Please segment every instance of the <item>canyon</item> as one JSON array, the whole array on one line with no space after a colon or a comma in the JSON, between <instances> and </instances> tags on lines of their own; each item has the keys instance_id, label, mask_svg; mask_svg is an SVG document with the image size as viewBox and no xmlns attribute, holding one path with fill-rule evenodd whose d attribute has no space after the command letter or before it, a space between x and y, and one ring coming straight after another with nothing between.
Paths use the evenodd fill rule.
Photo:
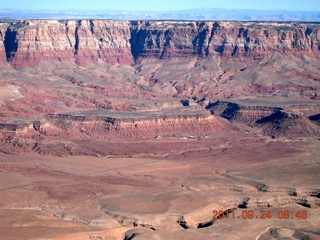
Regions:
<instances>
[{"instance_id":1,"label":"canyon","mask_svg":"<svg viewBox=\"0 0 320 240\"><path fill-rule=\"evenodd\" d=\"M320 187L319 155L320 151L320 27L319 23L285 22L244 22L144 21L85 20L25 20L0 23L0 210L0 234L7 239L79 239L271 239L319 239ZM270 212L272 217L261 220L261 210ZM254 220L244 216L249 210L255 213ZM290 218L284 219L279 212L290 211ZM226 219L224 214L234 212L236 219ZM212 218L214 210L223 212L217 219ZM250 231L243 231L243 224L250 224Z\"/></svg>"}]
</instances>

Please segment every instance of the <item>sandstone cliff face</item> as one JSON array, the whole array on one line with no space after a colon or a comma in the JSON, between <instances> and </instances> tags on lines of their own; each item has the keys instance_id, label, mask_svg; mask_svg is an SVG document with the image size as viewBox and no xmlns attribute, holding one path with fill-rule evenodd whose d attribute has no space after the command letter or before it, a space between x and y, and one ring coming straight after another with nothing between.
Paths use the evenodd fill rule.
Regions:
<instances>
[{"instance_id":1,"label":"sandstone cliff face","mask_svg":"<svg viewBox=\"0 0 320 240\"><path fill-rule=\"evenodd\" d=\"M106 21L99 21L87 20L85 21L77 21L76 26L74 26L75 32L75 43L74 45L76 61L78 63L84 63L89 60L91 62L95 62L99 59L111 64L118 63L133 63L132 59L129 40L130 38L130 31L129 27L128 22Z\"/></svg>"},{"instance_id":2,"label":"sandstone cliff face","mask_svg":"<svg viewBox=\"0 0 320 240\"><path fill-rule=\"evenodd\" d=\"M0 56L3 61L11 63L16 68L35 65L41 60L53 61L52 60L75 62L80 65L97 61L99 59L111 64L118 63L133 63L133 60L143 57L161 58L184 57L194 56L203 58L210 55L254 59L259 60L276 52L289 54L317 56L320 50L320 38L319 25L313 24L280 23L202 22L156 21L131 21L83 20L58 21L52 20L28 20L23 22L11 23L0 23Z\"/></svg>"},{"instance_id":3,"label":"sandstone cliff face","mask_svg":"<svg viewBox=\"0 0 320 240\"><path fill-rule=\"evenodd\" d=\"M212 39L213 44L211 49L219 52L228 57L232 56L241 57L249 56L258 59L276 52L290 54L317 54L319 51L320 41L319 26L315 25L295 24L284 24L272 23L268 24L258 23L233 23L223 22L225 23L220 23Z\"/></svg>"},{"instance_id":4,"label":"sandstone cliff face","mask_svg":"<svg viewBox=\"0 0 320 240\"><path fill-rule=\"evenodd\" d=\"M177 22L166 21L162 22L134 22L132 28L132 39L131 43L135 46L133 53L134 57L144 56L164 58L182 56L197 55L201 58L210 54L216 54L228 57L251 57L257 59L267 56L275 52L297 54L318 54L320 47L320 39L319 26L311 24L277 23L255 23L225 22Z\"/></svg>"},{"instance_id":5,"label":"sandstone cliff face","mask_svg":"<svg viewBox=\"0 0 320 240\"><path fill-rule=\"evenodd\" d=\"M79 64L96 62L99 58L108 63L132 63L129 40L130 34L128 22L83 20L75 21L60 21L32 20L9 24L0 24L0 28L3 29L7 26L2 42L3 46L1 53L1 58L7 61L17 68L36 65L40 60L53 61L53 60L75 62ZM3 52L6 56L5 58Z\"/></svg>"}]
</instances>

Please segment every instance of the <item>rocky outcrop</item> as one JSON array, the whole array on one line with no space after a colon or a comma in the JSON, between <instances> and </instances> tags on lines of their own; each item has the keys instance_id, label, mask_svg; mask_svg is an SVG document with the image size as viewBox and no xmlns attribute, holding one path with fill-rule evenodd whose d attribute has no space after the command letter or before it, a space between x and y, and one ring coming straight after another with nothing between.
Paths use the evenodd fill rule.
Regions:
<instances>
[{"instance_id":1,"label":"rocky outcrop","mask_svg":"<svg viewBox=\"0 0 320 240\"><path fill-rule=\"evenodd\" d=\"M225 101L221 101L219 100L213 103L209 103L207 107L206 108L211 110L212 114L219 115L224 118L225 118L230 121L233 121L247 124L253 126L256 122L257 121L263 118L267 117L271 115L276 111L281 109L282 108L275 107L261 106L255 105L247 106L241 105L237 103Z\"/></svg>"},{"instance_id":2,"label":"rocky outcrop","mask_svg":"<svg viewBox=\"0 0 320 240\"><path fill-rule=\"evenodd\" d=\"M268 116L260 119L255 122L260 125L261 125L263 130L266 134L270 134L276 136L315 136L319 134L320 130L318 126L312 122L302 114L288 111L281 111L279 110Z\"/></svg>"},{"instance_id":3,"label":"rocky outcrop","mask_svg":"<svg viewBox=\"0 0 320 240\"><path fill-rule=\"evenodd\" d=\"M59 21L53 20L28 20L14 23L0 23L0 56L2 61L10 63L13 67L18 68L35 65L41 60L51 61L74 62L81 65L88 63L95 62L99 59L110 64L119 63L133 63L134 59L145 57L159 58L186 57L194 56L204 58L210 55L241 58L255 59L259 60L276 52L280 53L293 54L299 56L304 55L317 56L320 50L320 40L319 25L315 24L280 23L236 22L195 22L173 21L135 21L77 20Z\"/></svg>"},{"instance_id":4,"label":"rocky outcrop","mask_svg":"<svg viewBox=\"0 0 320 240\"><path fill-rule=\"evenodd\" d=\"M298 107L296 105L294 111L292 105L285 106L285 108L262 105L257 105L241 104L233 102L223 101L218 101L211 103L206 107L215 115L219 115L233 123L238 123L259 129L265 134L275 136L314 136L320 133L320 129L317 125L317 115L308 116L308 114L301 111L297 111ZM305 109L311 108L315 108L319 105L315 104L316 105L304 106Z\"/></svg>"}]
</instances>

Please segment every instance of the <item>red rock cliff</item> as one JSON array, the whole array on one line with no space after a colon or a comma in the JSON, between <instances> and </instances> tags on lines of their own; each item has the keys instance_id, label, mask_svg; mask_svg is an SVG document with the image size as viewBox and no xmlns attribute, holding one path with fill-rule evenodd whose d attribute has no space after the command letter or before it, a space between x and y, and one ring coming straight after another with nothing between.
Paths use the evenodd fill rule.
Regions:
<instances>
[{"instance_id":1,"label":"red rock cliff","mask_svg":"<svg viewBox=\"0 0 320 240\"><path fill-rule=\"evenodd\" d=\"M175 22L171 21L155 22L140 21L142 22L132 22L132 45L134 57L145 56L153 56L161 58L167 58L175 56L187 56L191 54L203 57L212 54L216 54L228 57L251 57L258 59L276 52L292 54L306 54L315 55L319 53L320 49L320 38L319 25L315 24L279 23L235 22Z\"/></svg>"},{"instance_id":2,"label":"red rock cliff","mask_svg":"<svg viewBox=\"0 0 320 240\"><path fill-rule=\"evenodd\" d=\"M318 24L237 22L195 22L173 21L131 21L85 20L58 21L54 20L29 20L15 23L0 23L0 56L3 62L9 62L14 67L19 68L36 64L41 60L53 61L52 60L75 62L80 65L90 62L95 62L99 59L111 64L116 63L133 63L134 59L145 57L163 58L197 56L202 58L211 55L242 58L259 59L276 52L288 54L318 56L320 49L320 33Z\"/></svg>"},{"instance_id":3,"label":"red rock cliff","mask_svg":"<svg viewBox=\"0 0 320 240\"><path fill-rule=\"evenodd\" d=\"M130 37L129 22L89 20L69 21L39 20L32 20L10 24L5 31L1 30L7 25L0 24L1 33L5 32L3 39L3 48L0 44L1 56L2 60L6 54L6 60L11 63L14 67L18 68L35 65L41 60L45 60L50 61L54 60L63 61L71 61L80 64L91 62L96 62L99 58L108 63L131 63L132 59L129 41Z\"/></svg>"}]
</instances>

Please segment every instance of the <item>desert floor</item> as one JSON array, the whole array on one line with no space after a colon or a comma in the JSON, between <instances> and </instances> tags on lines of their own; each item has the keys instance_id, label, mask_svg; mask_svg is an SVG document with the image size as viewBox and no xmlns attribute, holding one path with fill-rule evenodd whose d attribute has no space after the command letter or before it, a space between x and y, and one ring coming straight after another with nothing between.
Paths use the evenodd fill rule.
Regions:
<instances>
[{"instance_id":1,"label":"desert floor","mask_svg":"<svg viewBox=\"0 0 320 240\"><path fill-rule=\"evenodd\" d=\"M125 239L276 239L319 239L320 225L320 143L318 138L284 139L276 139L252 134L237 133L226 135L213 135L195 139L164 138L132 143L125 142L111 143L93 141L85 143L114 148L116 155L100 156L75 156L61 157L43 156L35 154L13 155L0 154L0 238L8 240L25 239L82 239L86 240ZM225 215L213 220L214 211L224 211Z\"/></svg>"}]
</instances>

